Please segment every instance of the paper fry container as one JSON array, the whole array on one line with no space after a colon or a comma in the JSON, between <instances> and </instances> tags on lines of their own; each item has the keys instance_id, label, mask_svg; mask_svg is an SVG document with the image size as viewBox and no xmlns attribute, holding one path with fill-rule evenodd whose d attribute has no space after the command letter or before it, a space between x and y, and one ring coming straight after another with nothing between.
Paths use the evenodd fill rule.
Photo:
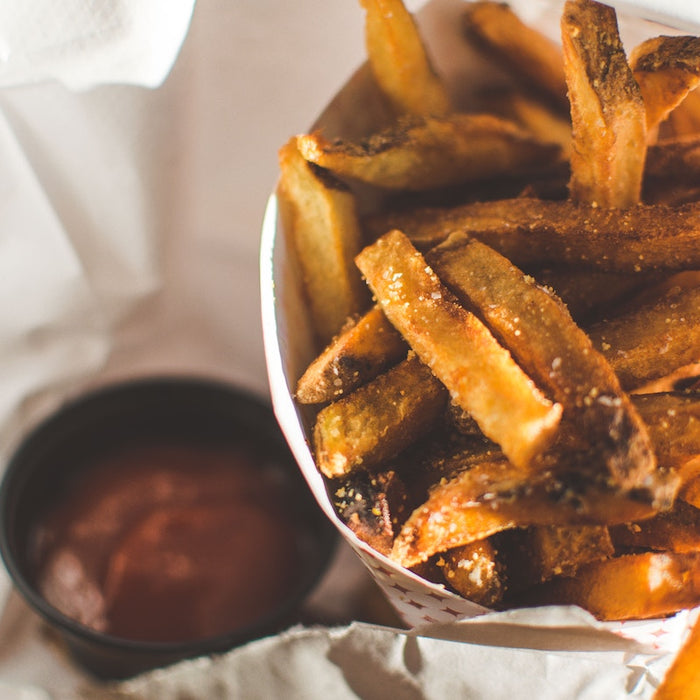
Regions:
<instances>
[{"instance_id":1,"label":"paper fry container","mask_svg":"<svg viewBox=\"0 0 700 700\"><path fill-rule=\"evenodd\" d=\"M274 411L302 471L319 504L366 566L406 624L413 628L436 622L443 623L484 613L487 609L450 592L440 585L431 583L402 568L361 541L336 515L323 478L316 468L309 446L310 425L291 396L296 382L318 351L313 342L310 322L293 253L288 247L278 212L276 195L269 197L263 223L261 246L261 293L263 332L269 380ZM466 4L461 0L431 0L417 14L418 22L436 68L446 81L457 107L468 104L472 92L487 83L491 87L509 78L487 63L469 47L460 34L460 14ZM314 124L330 136L354 137L365 134L369 125L381 118L381 108L369 69L365 63L346 83ZM611 627L623 635L646 643L652 641L657 648L675 649L694 614L684 611L669 619L612 623ZM523 20L558 40L559 24L563 2L528 2L523 0L509 3ZM650 36L682 32L682 27L674 29L617 12L623 41L631 46Z\"/></svg>"}]
</instances>

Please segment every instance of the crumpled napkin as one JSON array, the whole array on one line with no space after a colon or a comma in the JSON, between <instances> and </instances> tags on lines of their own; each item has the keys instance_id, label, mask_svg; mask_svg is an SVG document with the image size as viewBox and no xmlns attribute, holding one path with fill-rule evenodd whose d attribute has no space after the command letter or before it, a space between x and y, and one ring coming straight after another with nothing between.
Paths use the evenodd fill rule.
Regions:
<instances>
[{"instance_id":1,"label":"crumpled napkin","mask_svg":"<svg viewBox=\"0 0 700 700\"><path fill-rule=\"evenodd\" d=\"M53 78L73 89L83 89L107 83L126 83L152 87L159 85L168 73L178 52L190 22L195 0L45 0L8 0L0 4L0 87L30 83Z\"/></svg>"},{"instance_id":2,"label":"crumpled napkin","mask_svg":"<svg viewBox=\"0 0 700 700\"><path fill-rule=\"evenodd\" d=\"M173 65L189 28L195 0L6 0L0 6L0 288L0 454L19 433L17 407L40 392L65 387L101 365L110 350L112 329L135 303L155 291L160 283L159 251L155 235L158 202L148 193L163 155L138 128L144 90L162 84ZM135 90L133 101L124 93Z\"/></svg>"}]
</instances>

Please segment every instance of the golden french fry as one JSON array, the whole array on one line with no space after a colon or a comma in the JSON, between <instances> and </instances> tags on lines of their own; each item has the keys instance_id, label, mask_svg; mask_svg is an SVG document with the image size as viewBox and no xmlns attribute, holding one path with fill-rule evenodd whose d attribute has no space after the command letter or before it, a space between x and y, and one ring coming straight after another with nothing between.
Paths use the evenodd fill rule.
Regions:
<instances>
[{"instance_id":1,"label":"golden french fry","mask_svg":"<svg viewBox=\"0 0 700 700\"><path fill-rule=\"evenodd\" d=\"M347 396L326 406L318 413L313 431L313 441L316 463L321 472L330 478L342 476L356 469L370 467L392 457L426 433L444 413L447 393L442 385L415 356L409 358Z\"/></svg>"},{"instance_id":2,"label":"golden french fry","mask_svg":"<svg viewBox=\"0 0 700 700\"><path fill-rule=\"evenodd\" d=\"M561 406L548 400L520 368L479 319L459 305L427 265L425 260L401 232L393 230L357 255L356 262L390 321L399 330L416 353L448 389L453 400L470 413L486 436L499 444L508 458L520 467L529 467L536 456L544 450L555 437L561 414Z\"/></svg>"},{"instance_id":3,"label":"golden french fry","mask_svg":"<svg viewBox=\"0 0 700 700\"><path fill-rule=\"evenodd\" d=\"M493 457L434 485L426 501L412 512L394 541L391 557L404 566L409 567L426 560L435 554L474 542L511 528L529 526L611 525L652 517L659 508L640 492L631 497L601 484L583 484L577 475L571 483L563 473L561 479L552 474L528 475L502 458ZM673 486L663 498L667 501L676 492ZM661 506L669 507L665 501Z\"/></svg>"},{"instance_id":4,"label":"golden french fry","mask_svg":"<svg viewBox=\"0 0 700 700\"><path fill-rule=\"evenodd\" d=\"M691 553L700 551L700 510L691 505L679 500L674 505L673 509L643 521L614 526L610 528L610 535L616 547L639 548L650 550L684 553Z\"/></svg>"},{"instance_id":5,"label":"golden french fry","mask_svg":"<svg viewBox=\"0 0 700 700\"><path fill-rule=\"evenodd\" d=\"M394 107L397 114L442 115L447 113L451 107L449 95L441 79L434 69L413 17L401 0L359 0L365 11L365 40L368 59L378 85Z\"/></svg>"},{"instance_id":6,"label":"golden french fry","mask_svg":"<svg viewBox=\"0 0 700 700\"><path fill-rule=\"evenodd\" d=\"M654 700L677 700L681 698L685 700L700 700L700 620L696 620L680 650L677 654L654 695Z\"/></svg>"},{"instance_id":7,"label":"golden french fry","mask_svg":"<svg viewBox=\"0 0 700 700\"><path fill-rule=\"evenodd\" d=\"M502 2L481 1L467 3L463 15L463 26L467 37L475 41L476 45L485 49L492 59L504 66L521 80L525 80L535 90L543 92L562 110L568 110L568 102L566 96L566 82L563 68L561 51L557 44L536 29L524 23L507 4Z\"/></svg>"},{"instance_id":8,"label":"golden french fry","mask_svg":"<svg viewBox=\"0 0 700 700\"><path fill-rule=\"evenodd\" d=\"M523 269L564 264L573 267L630 273L659 270L700 270L700 203L672 207L640 204L625 210L578 205L569 201L549 201L524 197L506 200L477 202L452 207L429 207L368 217L362 223L368 236L375 237L397 227L422 251L443 242L454 231L463 231L489 245Z\"/></svg>"},{"instance_id":9,"label":"golden french fry","mask_svg":"<svg viewBox=\"0 0 700 700\"><path fill-rule=\"evenodd\" d=\"M661 124L661 131L665 126L668 135L676 137L697 135L700 134L700 89L696 88L686 96L684 100L671 112L666 122Z\"/></svg>"},{"instance_id":10,"label":"golden french fry","mask_svg":"<svg viewBox=\"0 0 700 700\"><path fill-rule=\"evenodd\" d=\"M503 564L499 558L499 549L493 537L449 550L441 554L435 562L442 574L446 583L464 597L486 607L495 607L501 599L507 584Z\"/></svg>"},{"instance_id":11,"label":"golden french fry","mask_svg":"<svg viewBox=\"0 0 700 700\"><path fill-rule=\"evenodd\" d=\"M324 345L340 330L350 316L359 312L366 304L367 294L352 260L360 247L361 236L354 197L345 186L310 166L300 155L293 138L279 150L281 175L278 187L278 195L285 233L289 236L301 270L313 325L320 343Z\"/></svg>"},{"instance_id":12,"label":"golden french fry","mask_svg":"<svg viewBox=\"0 0 700 700\"><path fill-rule=\"evenodd\" d=\"M360 141L329 140L319 131L297 136L298 149L306 159L344 178L350 178L391 190L420 191L526 172L540 172L560 159L560 149L557 144L538 141L529 133L512 122L490 115L452 113L443 117L404 117L387 129Z\"/></svg>"},{"instance_id":13,"label":"golden french fry","mask_svg":"<svg viewBox=\"0 0 700 700\"><path fill-rule=\"evenodd\" d=\"M640 199L646 148L646 111L640 90L629 67L619 35L615 9L592 0L566 0L561 20L564 66L571 110L573 142L571 165L570 195L577 202L594 204L602 208L616 207L625 208L636 204Z\"/></svg>"},{"instance_id":14,"label":"golden french fry","mask_svg":"<svg viewBox=\"0 0 700 700\"><path fill-rule=\"evenodd\" d=\"M679 367L700 361L700 287L673 289L655 302L642 305L617 317L601 321L588 329L588 334L597 350L607 358L625 389L631 391L669 374Z\"/></svg>"},{"instance_id":15,"label":"golden french fry","mask_svg":"<svg viewBox=\"0 0 700 700\"><path fill-rule=\"evenodd\" d=\"M625 555L590 564L579 568L575 577L562 577L553 579L528 591L517 599L517 603L523 605L560 604L581 606L601 620L620 620L662 617L676 612L681 609L694 607L700 603L700 552L683 554L664 552Z\"/></svg>"},{"instance_id":16,"label":"golden french fry","mask_svg":"<svg viewBox=\"0 0 700 700\"><path fill-rule=\"evenodd\" d=\"M504 346L510 351L532 379L563 407L563 419L577 426L578 432L586 443L587 467L592 473L604 474L606 479L624 489L640 487L657 466L647 429L604 356L595 350L586 333L578 327L561 301L490 247L457 232L427 254L426 258L441 279L464 304L474 309Z\"/></svg>"},{"instance_id":17,"label":"golden french fry","mask_svg":"<svg viewBox=\"0 0 700 700\"><path fill-rule=\"evenodd\" d=\"M324 350L309 366L298 381L295 396L296 400L303 404L319 404L328 402L350 393L360 386L372 380L393 364L405 358L408 348L402 337L389 322L381 309L374 305L367 313L351 322Z\"/></svg>"},{"instance_id":18,"label":"golden french fry","mask_svg":"<svg viewBox=\"0 0 700 700\"><path fill-rule=\"evenodd\" d=\"M661 392L649 394L637 394L630 397L648 428L660 468L678 473L683 483L698 471L696 466L700 461L700 394L688 392Z\"/></svg>"},{"instance_id":19,"label":"golden french fry","mask_svg":"<svg viewBox=\"0 0 700 700\"><path fill-rule=\"evenodd\" d=\"M647 132L651 132L683 101L687 94L700 84L700 37L692 36L659 36L647 40L638 45L630 52L629 61L634 77L640 88L646 111Z\"/></svg>"}]
</instances>

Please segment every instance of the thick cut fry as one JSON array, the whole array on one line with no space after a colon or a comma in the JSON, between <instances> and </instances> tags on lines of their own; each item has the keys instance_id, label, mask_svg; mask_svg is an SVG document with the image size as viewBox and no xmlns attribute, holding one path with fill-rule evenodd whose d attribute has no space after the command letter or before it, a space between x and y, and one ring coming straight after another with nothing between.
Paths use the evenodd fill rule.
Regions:
<instances>
[{"instance_id":1,"label":"thick cut fry","mask_svg":"<svg viewBox=\"0 0 700 700\"><path fill-rule=\"evenodd\" d=\"M342 177L355 179L385 189L417 191L427 190L505 175L511 176L528 172L541 172L559 160L561 150L557 144L539 141L529 133L512 122L490 115L452 113L444 117L404 118L386 130L360 141L327 140L321 132L299 135L296 140L299 150L306 159Z\"/></svg>"},{"instance_id":2,"label":"thick cut fry","mask_svg":"<svg viewBox=\"0 0 700 700\"><path fill-rule=\"evenodd\" d=\"M533 88L547 94L551 100L563 110L569 110L566 95L566 84L560 49L553 41L537 30L527 25L503 2L480 1L468 3L463 14L463 26L467 37L475 41L477 45L485 49L495 61L505 66L508 70L527 82Z\"/></svg>"},{"instance_id":3,"label":"thick cut fry","mask_svg":"<svg viewBox=\"0 0 700 700\"><path fill-rule=\"evenodd\" d=\"M522 269L532 269L539 266L564 264L574 267L624 272L700 269L700 203L674 207L638 205L626 210L606 209L564 201L548 201L524 197L515 199L471 203L450 208L426 208L367 218L362 222L368 236L378 236L393 228L401 229L419 249L425 250L441 242L454 231L463 231L494 248Z\"/></svg>"},{"instance_id":4,"label":"thick cut fry","mask_svg":"<svg viewBox=\"0 0 700 700\"><path fill-rule=\"evenodd\" d=\"M655 691L654 700L700 700L700 618L694 624L683 644L665 675L659 687Z\"/></svg>"},{"instance_id":5,"label":"thick cut fry","mask_svg":"<svg viewBox=\"0 0 700 700\"><path fill-rule=\"evenodd\" d=\"M357 255L356 261L386 315L421 359L446 386L453 400L472 415L485 435L499 444L508 458L520 467L529 467L535 457L547 447L556 434L561 414L561 406L546 399L477 317L462 308L426 264L425 260L401 232L393 230Z\"/></svg>"},{"instance_id":6,"label":"thick cut fry","mask_svg":"<svg viewBox=\"0 0 700 700\"><path fill-rule=\"evenodd\" d=\"M682 553L691 553L700 551L700 510L678 499L671 511L659 514L644 521L614 526L610 528L610 535L616 547L641 548L659 551L668 551Z\"/></svg>"},{"instance_id":7,"label":"thick cut fry","mask_svg":"<svg viewBox=\"0 0 700 700\"><path fill-rule=\"evenodd\" d=\"M601 620L645 619L666 616L684 608L695 607L700 601L700 552L686 554L666 553L646 553L621 556L581 567L574 578L563 577L551 580L529 591L516 602L523 605L557 604L580 605Z\"/></svg>"},{"instance_id":8,"label":"thick cut fry","mask_svg":"<svg viewBox=\"0 0 700 700\"><path fill-rule=\"evenodd\" d=\"M397 114L441 115L447 113L451 106L448 92L433 67L415 22L401 0L359 0L365 11L365 41L369 62L379 87L388 98Z\"/></svg>"},{"instance_id":9,"label":"thick cut fry","mask_svg":"<svg viewBox=\"0 0 700 700\"><path fill-rule=\"evenodd\" d=\"M698 135L700 134L700 88L696 88L695 90L689 93L683 101L671 113L666 121L661 125L662 129L665 126L669 136L674 136L676 137Z\"/></svg>"},{"instance_id":10,"label":"thick cut fry","mask_svg":"<svg viewBox=\"0 0 700 700\"><path fill-rule=\"evenodd\" d=\"M647 395L638 394L631 397L637 410L648 427L656 456L660 468L677 472L684 479L695 473L695 464L700 462L700 393L661 392Z\"/></svg>"},{"instance_id":11,"label":"thick cut fry","mask_svg":"<svg viewBox=\"0 0 700 700\"><path fill-rule=\"evenodd\" d=\"M506 584L504 567L499 558L499 551L494 538L490 538L446 551L437 559L436 564L441 571L446 583L464 597L486 607L493 608L502 598Z\"/></svg>"},{"instance_id":12,"label":"thick cut fry","mask_svg":"<svg viewBox=\"0 0 700 700\"><path fill-rule=\"evenodd\" d=\"M526 541L524 545L528 552L530 572L529 578L542 582L558 575L572 576L584 564L605 559L613 555L614 551L608 527L603 525L581 526L543 526L529 528L526 532Z\"/></svg>"},{"instance_id":13,"label":"thick cut fry","mask_svg":"<svg viewBox=\"0 0 700 700\"><path fill-rule=\"evenodd\" d=\"M342 476L360 467L370 467L392 457L426 433L444 413L447 395L443 386L415 356L411 355L408 359L346 397L330 404L318 413L313 433L316 465L329 478Z\"/></svg>"},{"instance_id":14,"label":"thick cut fry","mask_svg":"<svg viewBox=\"0 0 700 700\"><path fill-rule=\"evenodd\" d=\"M615 9L591 0L566 0L561 20L564 67L571 109L573 142L571 165L570 195L575 201L603 207L628 207L639 202L646 151L646 112L640 90L631 72L619 37Z\"/></svg>"},{"instance_id":15,"label":"thick cut fry","mask_svg":"<svg viewBox=\"0 0 700 700\"><path fill-rule=\"evenodd\" d=\"M595 350L589 338L576 324L561 301L524 274L504 257L488 246L463 234L456 233L428 253L426 258L441 279L464 304L472 307L533 380L564 408L563 418L575 426L586 444L588 467L592 473L604 474L606 479L624 489L640 487L656 467L654 453L646 427L624 391L607 360Z\"/></svg>"},{"instance_id":16,"label":"thick cut fry","mask_svg":"<svg viewBox=\"0 0 700 700\"><path fill-rule=\"evenodd\" d=\"M400 564L410 567L440 552L480 540L507 529L532 525L553 526L588 525L607 525L640 520L653 516L658 508L640 494L632 497L600 485L576 483L557 479L550 474L539 477L527 475L503 459L492 458L435 485L425 503L415 509L408 518L394 542L391 557ZM671 488L666 501L676 492Z\"/></svg>"},{"instance_id":17,"label":"thick cut fry","mask_svg":"<svg viewBox=\"0 0 700 700\"><path fill-rule=\"evenodd\" d=\"M309 366L297 383L295 398L302 404L316 404L325 403L350 393L360 386L373 379L389 367L405 357L408 349L406 343L388 320L380 308L374 305L366 314L351 322Z\"/></svg>"},{"instance_id":18,"label":"thick cut fry","mask_svg":"<svg viewBox=\"0 0 700 700\"><path fill-rule=\"evenodd\" d=\"M361 236L354 197L344 185L314 169L299 155L293 138L279 152L281 175L278 191L285 232L290 236L292 248L298 259L306 291L312 322L320 343L325 345L341 328L350 316L360 311L366 304L366 293L353 262L353 256L359 251Z\"/></svg>"},{"instance_id":19,"label":"thick cut fry","mask_svg":"<svg viewBox=\"0 0 700 700\"><path fill-rule=\"evenodd\" d=\"M647 131L651 132L683 101L687 94L700 84L700 37L690 36L660 36L646 40L632 50L629 59L629 63L642 94L646 112Z\"/></svg>"},{"instance_id":20,"label":"thick cut fry","mask_svg":"<svg viewBox=\"0 0 700 700\"><path fill-rule=\"evenodd\" d=\"M599 322L587 330L596 349L604 355L613 367L623 386L630 391L669 374L679 367L700 361L700 287L685 289L674 289L655 302L641 306L619 317Z\"/></svg>"}]
</instances>

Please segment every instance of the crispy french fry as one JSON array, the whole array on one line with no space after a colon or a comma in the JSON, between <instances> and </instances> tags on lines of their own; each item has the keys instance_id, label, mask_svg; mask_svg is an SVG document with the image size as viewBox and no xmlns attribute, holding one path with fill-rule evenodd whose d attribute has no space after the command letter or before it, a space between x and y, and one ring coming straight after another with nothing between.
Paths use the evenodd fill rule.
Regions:
<instances>
[{"instance_id":1,"label":"crispy french fry","mask_svg":"<svg viewBox=\"0 0 700 700\"><path fill-rule=\"evenodd\" d=\"M604 207L631 207L640 200L643 172L646 153L646 111L640 90L629 67L619 36L615 9L592 0L566 0L561 20L564 67L571 109L573 142L571 165L570 195L575 201Z\"/></svg>"},{"instance_id":2,"label":"crispy french fry","mask_svg":"<svg viewBox=\"0 0 700 700\"><path fill-rule=\"evenodd\" d=\"M700 601L700 552L684 554L666 552L625 555L586 565L578 569L576 576L556 578L530 590L524 595L518 597L517 603L527 605L550 604L580 605L601 620L643 619L666 616L684 608L695 607Z\"/></svg>"},{"instance_id":3,"label":"crispy french fry","mask_svg":"<svg viewBox=\"0 0 700 700\"><path fill-rule=\"evenodd\" d=\"M700 551L700 510L691 505L679 500L674 505L673 509L643 521L614 526L610 528L610 535L616 547L636 548L683 553L691 553Z\"/></svg>"},{"instance_id":4,"label":"crispy french fry","mask_svg":"<svg viewBox=\"0 0 700 700\"><path fill-rule=\"evenodd\" d=\"M463 26L466 36L488 52L490 57L529 84L531 88L546 93L553 102L562 110L568 110L565 75L563 69L561 51L556 43L534 28L524 23L505 2L480 1L467 3L463 14Z\"/></svg>"},{"instance_id":5,"label":"crispy french fry","mask_svg":"<svg viewBox=\"0 0 700 700\"><path fill-rule=\"evenodd\" d=\"M335 480L330 487L332 502L341 520L354 532L357 537L383 554L389 553L400 522L404 520L403 511L406 501L405 485L395 470L387 470L376 474L370 474L365 471L355 472L342 479Z\"/></svg>"},{"instance_id":6,"label":"crispy french fry","mask_svg":"<svg viewBox=\"0 0 700 700\"><path fill-rule=\"evenodd\" d=\"M643 498L641 492L632 497L598 484L578 484L556 478L550 474L539 477L525 474L504 459L490 458L458 474L451 479L444 479L433 487L426 502L414 509L394 541L391 557L400 564L409 567L426 560L437 553L483 539L508 529L531 525L554 526L587 525L608 525L645 519L654 515L658 509L649 499ZM662 497L667 501L676 491L672 487L669 494Z\"/></svg>"},{"instance_id":7,"label":"crispy french fry","mask_svg":"<svg viewBox=\"0 0 700 700\"><path fill-rule=\"evenodd\" d=\"M313 432L313 441L316 463L321 472L330 478L342 476L358 468L368 468L394 456L428 431L444 413L447 393L442 385L415 356L411 355L408 359L358 389L350 395L328 405L318 413Z\"/></svg>"},{"instance_id":8,"label":"crispy french fry","mask_svg":"<svg viewBox=\"0 0 700 700\"><path fill-rule=\"evenodd\" d=\"M576 324L561 301L490 247L463 234L456 233L427 254L426 258L438 275L465 305L473 307L495 335L539 386L547 390L548 395L564 407L563 419L577 425L587 445L588 465L593 472L604 473L606 479L626 490L641 486L656 467L653 449L646 427L624 391L607 360L595 350L589 338Z\"/></svg>"},{"instance_id":9,"label":"crispy french fry","mask_svg":"<svg viewBox=\"0 0 700 700\"><path fill-rule=\"evenodd\" d=\"M499 558L499 550L494 538L489 538L449 550L440 555L435 564L441 571L445 581L449 586L468 599L486 607L494 608L502 598L506 584L504 567Z\"/></svg>"},{"instance_id":10,"label":"crispy french fry","mask_svg":"<svg viewBox=\"0 0 700 700\"><path fill-rule=\"evenodd\" d=\"M637 389L652 381L668 375L677 368L700 361L700 287L674 289L655 302L643 305L618 317L599 322L587 330L595 348L607 358L625 389L629 391Z\"/></svg>"},{"instance_id":11,"label":"crispy french fry","mask_svg":"<svg viewBox=\"0 0 700 700\"><path fill-rule=\"evenodd\" d=\"M298 149L306 159L344 178L350 178L391 190L420 191L526 172L541 172L560 160L560 148L556 143L538 141L529 133L512 122L494 116L454 113L441 117L403 118L387 129L360 141L329 140L319 131L297 136Z\"/></svg>"},{"instance_id":12,"label":"crispy french fry","mask_svg":"<svg viewBox=\"0 0 700 700\"><path fill-rule=\"evenodd\" d=\"M700 134L700 89L696 88L686 96L684 100L671 112L666 122L661 124L661 129L665 126L669 136L679 137L696 135Z\"/></svg>"},{"instance_id":13,"label":"crispy french fry","mask_svg":"<svg viewBox=\"0 0 700 700\"><path fill-rule=\"evenodd\" d=\"M614 550L608 527L604 525L582 525L578 526L544 526L528 528L526 532L527 540L524 544L529 558L529 566L532 572L528 577L541 582L558 575L574 576L580 567L591 562L605 559L613 555Z\"/></svg>"},{"instance_id":14,"label":"crispy french fry","mask_svg":"<svg viewBox=\"0 0 700 700\"><path fill-rule=\"evenodd\" d=\"M677 472L683 481L698 471L696 466L700 461L700 394L687 392L660 392L651 394L636 394L631 397L635 406L648 428L660 468Z\"/></svg>"},{"instance_id":15,"label":"crispy french fry","mask_svg":"<svg viewBox=\"0 0 700 700\"><path fill-rule=\"evenodd\" d=\"M309 366L297 383L295 397L301 404L318 404L325 403L350 393L360 386L372 380L390 366L405 358L408 348L404 340L390 323L380 308L374 305L369 311L359 318L353 320Z\"/></svg>"},{"instance_id":16,"label":"crispy french fry","mask_svg":"<svg viewBox=\"0 0 700 700\"><path fill-rule=\"evenodd\" d=\"M700 270L700 203L674 207L638 205L625 210L607 209L575 204L569 201L548 201L525 197L513 199L472 203L449 208L434 207L367 217L362 224L368 236L374 237L397 227L421 250L426 250L442 241L455 231L463 231L494 248L522 269L564 264L573 267L632 273L657 270Z\"/></svg>"},{"instance_id":17,"label":"crispy french fry","mask_svg":"<svg viewBox=\"0 0 700 700\"><path fill-rule=\"evenodd\" d=\"M380 88L389 99L398 114L440 115L448 113L451 107L449 95L441 79L434 69L413 17L401 0L359 0L365 11L365 41L369 62Z\"/></svg>"},{"instance_id":18,"label":"crispy french fry","mask_svg":"<svg viewBox=\"0 0 700 700\"><path fill-rule=\"evenodd\" d=\"M643 195L645 202L673 205L700 201L700 136L694 135L662 140L648 148ZM697 133L700 134L700 125Z\"/></svg>"},{"instance_id":19,"label":"crispy french fry","mask_svg":"<svg viewBox=\"0 0 700 700\"><path fill-rule=\"evenodd\" d=\"M680 650L677 654L654 695L654 700L677 700L681 698L685 700L700 700L700 620L697 620L693 625Z\"/></svg>"},{"instance_id":20,"label":"crispy french fry","mask_svg":"<svg viewBox=\"0 0 700 700\"><path fill-rule=\"evenodd\" d=\"M561 414L561 406L546 399L477 317L461 307L428 267L424 259L401 232L393 230L357 255L356 262L390 321L399 330L416 353L448 389L453 400L472 415L485 435L499 444L507 456L518 466L527 468L555 437Z\"/></svg>"},{"instance_id":21,"label":"crispy french fry","mask_svg":"<svg viewBox=\"0 0 700 700\"><path fill-rule=\"evenodd\" d=\"M700 84L700 37L692 36L659 36L647 40L638 45L630 52L629 61L634 77L640 88L646 111L647 132L651 132L683 101L687 94Z\"/></svg>"},{"instance_id":22,"label":"crispy french fry","mask_svg":"<svg viewBox=\"0 0 700 700\"><path fill-rule=\"evenodd\" d=\"M360 248L361 235L354 197L345 186L310 166L300 155L293 138L278 152L281 174L278 191L285 232L289 235L301 269L313 325L320 343L324 345L340 330L348 318L362 309L366 304L367 295L353 262L353 257Z\"/></svg>"}]
</instances>

